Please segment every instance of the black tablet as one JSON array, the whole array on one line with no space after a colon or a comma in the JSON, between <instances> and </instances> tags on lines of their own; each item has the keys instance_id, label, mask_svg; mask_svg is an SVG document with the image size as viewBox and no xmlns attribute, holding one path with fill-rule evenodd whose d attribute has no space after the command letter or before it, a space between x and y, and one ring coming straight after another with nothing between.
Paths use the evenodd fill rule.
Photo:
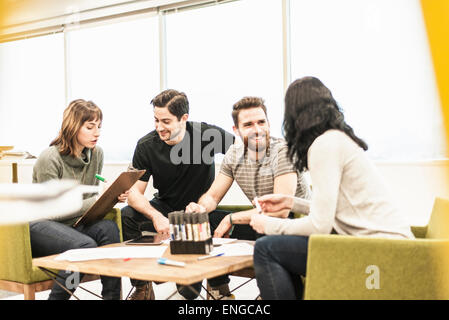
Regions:
<instances>
[{"instance_id":1,"label":"black tablet","mask_svg":"<svg viewBox=\"0 0 449 320\"><path fill-rule=\"evenodd\" d=\"M126 244L131 245L158 245L162 244L164 240L168 238L168 234L167 236L159 234L154 234L156 235L143 235L137 238L127 241Z\"/></svg>"}]
</instances>

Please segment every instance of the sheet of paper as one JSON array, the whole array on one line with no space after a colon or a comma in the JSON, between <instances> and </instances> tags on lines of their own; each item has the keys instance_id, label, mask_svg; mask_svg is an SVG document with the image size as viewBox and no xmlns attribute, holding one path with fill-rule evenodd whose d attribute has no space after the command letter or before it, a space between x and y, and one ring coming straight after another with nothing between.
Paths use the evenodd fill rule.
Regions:
<instances>
[{"instance_id":1,"label":"sheet of paper","mask_svg":"<svg viewBox=\"0 0 449 320\"><path fill-rule=\"evenodd\" d=\"M82 261L102 259L115 259L138 258L160 258L168 247L166 246L134 246L130 247L124 247L102 248L93 248L77 249L69 250L57 256L54 260L66 260L74 262L77 261Z\"/></svg>"},{"instance_id":2,"label":"sheet of paper","mask_svg":"<svg viewBox=\"0 0 449 320\"><path fill-rule=\"evenodd\" d=\"M221 254L219 253L224 253L224 256L238 256L253 255L254 250L254 246L251 245L247 243L232 243L230 244L224 244L217 248L213 249L210 255Z\"/></svg>"}]
</instances>

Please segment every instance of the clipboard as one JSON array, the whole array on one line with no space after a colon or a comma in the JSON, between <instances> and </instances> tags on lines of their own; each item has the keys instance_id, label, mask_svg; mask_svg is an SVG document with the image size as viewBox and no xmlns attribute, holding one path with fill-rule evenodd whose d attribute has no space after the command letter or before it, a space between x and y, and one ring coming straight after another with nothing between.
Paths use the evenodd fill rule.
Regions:
<instances>
[{"instance_id":1,"label":"clipboard","mask_svg":"<svg viewBox=\"0 0 449 320\"><path fill-rule=\"evenodd\" d=\"M73 227L77 227L78 225L83 224L88 225L92 223L103 219L107 213L111 211L114 206L118 203L118 196L123 193L130 189L135 183L147 170L136 170L132 171L122 172L119 176L91 207L76 221Z\"/></svg>"}]
</instances>

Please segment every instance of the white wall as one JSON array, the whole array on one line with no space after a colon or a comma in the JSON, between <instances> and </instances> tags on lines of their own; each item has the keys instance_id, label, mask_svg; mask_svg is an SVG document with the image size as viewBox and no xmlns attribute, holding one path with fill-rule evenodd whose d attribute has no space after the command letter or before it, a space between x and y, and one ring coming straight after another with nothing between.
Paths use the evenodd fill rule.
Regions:
<instances>
[{"instance_id":1,"label":"white wall","mask_svg":"<svg viewBox=\"0 0 449 320\"><path fill-rule=\"evenodd\" d=\"M432 208L435 197L440 197L449 198L449 185L448 181L449 175L449 160L436 160L432 161L402 162L375 162L381 174L385 179L392 192L396 197L397 203L409 218L412 225L423 225L427 224Z\"/></svg>"},{"instance_id":2,"label":"white wall","mask_svg":"<svg viewBox=\"0 0 449 320\"><path fill-rule=\"evenodd\" d=\"M406 214L411 225L423 225L427 224L435 196L444 197L449 198L449 183L447 183L449 176L449 160L437 160L433 161L407 162L375 162L380 173L385 179L397 201L397 203ZM221 204L250 204L244 195L238 186L234 183L229 192L222 201ZM103 175L110 180L115 179L122 171L126 170L128 163L110 163L105 165ZM27 160L19 165L18 178L20 183L31 183L33 160ZM4 183L11 182L12 176L10 164L0 161L0 183ZM147 197L151 197L155 190L151 187L146 193ZM219 168L218 163L215 167Z\"/></svg>"}]
</instances>

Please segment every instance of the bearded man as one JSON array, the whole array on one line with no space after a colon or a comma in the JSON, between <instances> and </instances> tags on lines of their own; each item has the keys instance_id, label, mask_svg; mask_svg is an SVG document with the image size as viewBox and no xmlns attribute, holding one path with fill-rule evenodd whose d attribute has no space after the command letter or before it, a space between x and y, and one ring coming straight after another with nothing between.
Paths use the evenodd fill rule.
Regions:
<instances>
[{"instance_id":1,"label":"bearded man","mask_svg":"<svg viewBox=\"0 0 449 320\"><path fill-rule=\"evenodd\" d=\"M192 202L186 208L186 212L211 212L211 225L214 230L214 237L228 236L232 229L232 237L247 240L254 240L259 236L249 225L252 213L259 213L256 208L249 210L226 214L214 211L235 180L248 199L255 205L254 198L273 193L291 195L310 200L311 192L303 173L297 171L288 156L288 148L286 142L282 139L270 136L270 126L267 117L267 109L262 98L256 97L244 97L233 105L232 115L234 123L233 129L236 136L241 139L242 144L233 144L226 153L219 173L209 190L199 198L198 202ZM277 217L281 216L285 217L292 216L289 211L277 213ZM217 226L213 225L215 221L219 221Z\"/></svg>"}]
</instances>

